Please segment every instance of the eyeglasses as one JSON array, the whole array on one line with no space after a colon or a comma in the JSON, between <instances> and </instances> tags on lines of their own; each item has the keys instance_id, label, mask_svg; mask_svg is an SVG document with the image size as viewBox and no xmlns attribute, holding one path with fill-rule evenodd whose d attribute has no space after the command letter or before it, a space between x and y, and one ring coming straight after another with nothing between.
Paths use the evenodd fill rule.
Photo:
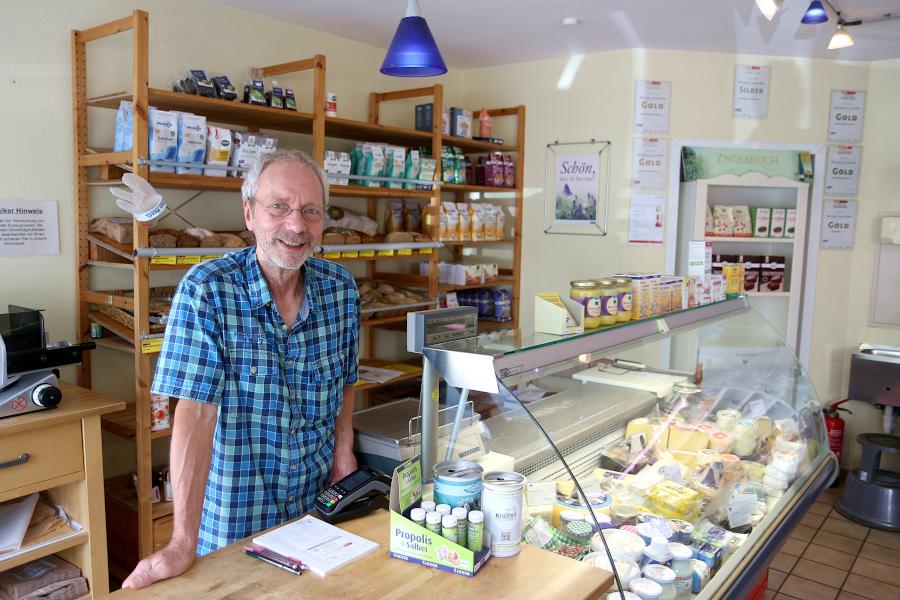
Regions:
<instances>
[{"instance_id":1,"label":"eyeglasses","mask_svg":"<svg viewBox=\"0 0 900 600\"><path fill-rule=\"evenodd\" d=\"M325 211L323 208L313 205L304 206L299 208L292 208L284 202L278 202L271 204L267 204L254 200L253 202L264 208L271 217L278 219L285 219L295 211L299 212L306 221L310 223L317 223L322 221Z\"/></svg>"}]
</instances>

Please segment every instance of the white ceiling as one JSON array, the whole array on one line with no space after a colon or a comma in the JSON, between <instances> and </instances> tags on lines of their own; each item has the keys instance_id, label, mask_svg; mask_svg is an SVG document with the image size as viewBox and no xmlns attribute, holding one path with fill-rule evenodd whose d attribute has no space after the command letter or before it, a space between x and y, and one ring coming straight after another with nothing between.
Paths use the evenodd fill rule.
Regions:
<instances>
[{"instance_id":1,"label":"white ceiling","mask_svg":"<svg viewBox=\"0 0 900 600\"><path fill-rule=\"evenodd\" d=\"M785 6L771 23L761 15L753 0L420 0L421 15L426 19L448 66L459 68L473 68L625 48L670 49L869 61L900 57L900 19L849 28L856 45L832 52L826 48L835 26L834 18L822 25L801 25L799 20L810 0L785 0ZM406 0L213 0L213 1L384 48L388 46L406 6ZM831 0L846 20L900 13L900 0ZM575 16L583 22L575 27L560 26L561 18Z\"/></svg>"}]
</instances>

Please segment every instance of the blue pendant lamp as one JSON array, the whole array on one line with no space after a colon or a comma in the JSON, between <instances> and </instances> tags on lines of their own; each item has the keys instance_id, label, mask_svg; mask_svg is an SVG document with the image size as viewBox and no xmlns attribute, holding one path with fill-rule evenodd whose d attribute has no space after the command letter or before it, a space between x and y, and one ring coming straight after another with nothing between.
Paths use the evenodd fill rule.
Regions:
<instances>
[{"instance_id":1,"label":"blue pendant lamp","mask_svg":"<svg viewBox=\"0 0 900 600\"><path fill-rule=\"evenodd\" d=\"M386 75L400 77L427 77L441 75L447 72L447 68L426 22L419 14L418 0L408 0L406 15L400 22L383 62L380 72Z\"/></svg>"},{"instance_id":2,"label":"blue pendant lamp","mask_svg":"<svg viewBox=\"0 0 900 600\"><path fill-rule=\"evenodd\" d=\"M820 24L826 22L828 19L828 14L821 0L813 0L809 5L806 11L801 19L801 23L806 24Z\"/></svg>"}]
</instances>

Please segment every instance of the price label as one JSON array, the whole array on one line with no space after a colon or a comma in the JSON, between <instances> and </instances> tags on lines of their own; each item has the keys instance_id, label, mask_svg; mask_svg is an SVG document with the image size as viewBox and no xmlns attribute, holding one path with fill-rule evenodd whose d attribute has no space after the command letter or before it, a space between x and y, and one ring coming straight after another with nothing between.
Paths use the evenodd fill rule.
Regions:
<instances>
[{"instance_id":1,"label":"price label","mask_svg":"<svg viewBox=\"0 0 900 600\"><path fill-rule=\"evenodd\" d=\"M176 265L178 257L174 256L155 256L151 257L150 264L153 265Z\"/></svg>"},{"instance_id":2,"label":"price label","mask_svg":"<svg viewBox=\"0 0 900 600\"><path fill-rule=\"evenodd\" d=\"M411 256L412 254L412 249L400 249L398 250L397 251L397 255L400 256Z\"/></svg>"},{"instance_id":3,"label":"price label","mask_svg":"<svg viewBox=\"0 0 900 600\"><path fill-rule=\"evenodd\" d=\"M422 248L419 250L419 254L424 255L431 255L432 253L432 249L430 248Z\"/></svg>"},{"instance_id":4,"label":"price label","mask_svg":"<svg viewBox=\"0 0 900 600\"><path fill-rule=\"evenodd\" d=\"M192 265L197 264L201 262L201 256L178 256L177 259L177 264L182 265Z\"/></svg>"},{"instance_id":5,"label":"price label","mask_svg":"<svg viewBox=\"0 0 900 600\"><path fill-rule=\"evenodd\" d=\"M769 87L770 66L737 65L735 69L733 103L733 118L740 118L763 119L767 118Z\"/></svg>"},{"instance_id":6,"label":"price label","mask_svg":"<svg viewBox=\"0 0 900 600\"><path fill-rule=\"evenodd\" d=\"M666 134L669 130L669 119L671 100L671 82L665 81L653 81L639 80L635 82L634 132L645 134Z\"/></svg>"},{"instance_id":7,"label":"price label","mask_svg":"<svg viewBox=\"0 0 900 600\"><path fill-rule=\"evenodd\" d=\"M221 257L220 255L205 255L201 257L201 262L203 262L217 259Z\"/></svg>"},{"instance_id":8,"label":"price label","mask_svg":"<svg viewBox=\"0 0 900 600\"><path fill-rule=\"evenodd\" d=\"M394 251L392 250L380 250L376 252L379 257L387 257L394 256Z\"/></svg>"},{"instance_id":9,"label":"price label","mask_svg":"<svg viewBox=\"0 0 900 600\"><path fill-rule=\"evenodd\" d=\"M825 184L825 195L838 196L856 196L858 191L859 175L861 160L861 150L860 146L841 145L837 146L829 146L828 151Z\"/></svg>"},{"instance_id":10,"label":"price label","mask_svg":"<svg viewBox=\"0 0 900 600\"><path fill-rule=\"evenodd\" d=\"M376 256L374 250L365 250L359 252L359 257L364 258L368 258Z\"/></svg>"},{"instance_id":11,"label":"price label","mask_svg":"<svg viewBox=\"0 0 900 600\"><path fill-rule=\"evenodd\" d=\"M344 258L358 258L360 252L356 251L345 251L341 253L341 257Z\"/></svg>"},{"instance_id":12,"label":"price label","mask_svg":"<svg viewBox=\"0 0 900 600\"><path fill-rule=\"evenodd\" d=\"M141 339L141 350L142 354L149 354L156 353L160 352L163 340L161 336L160 338Z\"/></svg>"},{"instance_id":13,"label":"price label","mask_svg":"<svg viewBox=\"0 0 900 600\"><path fill-rule=\"evenodd\" d=\"M341 258L341 252L327 252L323 254L323 258L328 259L337 259Z\"/></svg>"}]
</instances>

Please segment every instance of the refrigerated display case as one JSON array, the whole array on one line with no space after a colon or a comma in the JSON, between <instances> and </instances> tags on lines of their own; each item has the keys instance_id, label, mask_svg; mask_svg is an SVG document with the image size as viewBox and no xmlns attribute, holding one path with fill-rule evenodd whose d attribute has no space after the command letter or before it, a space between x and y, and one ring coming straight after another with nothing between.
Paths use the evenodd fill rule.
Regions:
<instances>
[{"instance_id":1,"label":"refrigerated display case","mask_svg":"<svg viewBox=\"0 0 900 600\"><path fill-rule=\"evenodd\" d=\"M463 391L480 413L485 455L528 477L524 541L567 555L609 565L604 539L621 571L618 578L626 590L640 559L664 558L657 536L689 546L696 575L692 584L697 598L746 598L787 535L817 495L837 475L837 464L828 449L820 404L808 376L782 338L750 305L743 295L725 301L573 336L558 336L514 330L491 333L425 348L424 354L450 388ZM646 553L635 547L637 540L658 543ZM622 530L632 535L606 532L602 541L597 529ZM585 526L570 523L582 520L594 531L585 539Z\"/></svg>"}]
</instances>

